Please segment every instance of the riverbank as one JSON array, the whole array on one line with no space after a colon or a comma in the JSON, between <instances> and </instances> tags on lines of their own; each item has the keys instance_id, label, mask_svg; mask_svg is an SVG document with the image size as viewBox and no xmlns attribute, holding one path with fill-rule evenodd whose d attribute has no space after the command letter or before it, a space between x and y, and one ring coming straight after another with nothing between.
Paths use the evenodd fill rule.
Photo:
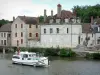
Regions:
<instances>
[{"instance_id":1,"label":"riverbank","mask_svg":"<svg viewBox=\"0 0 100 75\"><path fill-rule=\"evenodd\" d=\"M93 51L80 49L76 49L66 48L58 48L60 47L56 48L52 48L54 47L48 48L32 48L20 47L20 51L24 51L35 52L41 55L46 56L52 56L65 57L77 57L75 58L79 57L84 58L90 58L88 59L92 58L90 59L96 59L94 58L98 59L96 58L100 59L99 56L100 58L99 54L100 55L99 51L100 52L99 50L97 50ZM14 52L18 51L17 47L13 47L10 51L7 52L10 53L14 53Z\"/></svg>"}]
</instances>

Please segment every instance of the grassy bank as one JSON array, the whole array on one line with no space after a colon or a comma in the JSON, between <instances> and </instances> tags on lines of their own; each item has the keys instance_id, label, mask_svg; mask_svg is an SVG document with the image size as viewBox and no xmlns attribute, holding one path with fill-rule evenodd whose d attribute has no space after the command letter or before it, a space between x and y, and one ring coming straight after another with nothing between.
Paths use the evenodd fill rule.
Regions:
<instances>
[{"instance_id":1,"label":"grassy bank","mask_svg":"<svg viewBox=\"0 0 100 75\"><path fill-rule=\"evenodd\" d=\"M86 56L86 58L91 59L95 59L100 60L100 53L87 53Z\"/></svg>"},{"instance_id":2,"label":"grassy bank","mask_svg":"<svg viewBox=\"0 0 100 75\"><path fill-rule=\"evenodd\" d=\"M45 56L54 56L67 57L75 57L76 53L75 55L75 51L74 53L71 48L51 48L53 47L49 48L31 48L21 47L20 50L23 51L36 52L43 54ZM16 50L17 52L17 48L13 48L15 53Z\"/></svg>"}]
</instances>

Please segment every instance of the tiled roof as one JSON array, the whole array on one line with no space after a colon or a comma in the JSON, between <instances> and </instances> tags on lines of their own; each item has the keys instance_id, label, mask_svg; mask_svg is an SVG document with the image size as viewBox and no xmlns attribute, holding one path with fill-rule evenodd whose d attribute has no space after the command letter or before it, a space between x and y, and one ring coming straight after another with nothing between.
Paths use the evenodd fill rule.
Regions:
<instances>
[{"instance_id":1,"label":"tiled roof","mask_svg":"<svg viewBox=\"0 0 100 75\"><path fill-rule=\"evenodd\" d=\"M7 23L9 24L2 25L0 29L0 32L11 32L11 24L13 23Z\"/></svg>"},{"instance_id":2,"label":"tiled roof","mask_svg":"<svg viewBox=\"0 0 100 75\"><path fill-rule=\"evenodd\" d=\"M62 18L63 19L68 18L72 18L73 17L73 13L69 11L63 10L61 12L61 16L59 17L57 17L57 14L53 16L56 18Z\"/></svg>"},{"instance_id":3,"label":"tiled roof","mask_svg":"<svg viewBox=\"0 0 100 75\"><path fill-rule=\"evenodd\" d=\"M37 24L38 22L36 17L32 17L24 16L17 16L27 24Z\"/></svg>"}]
</instances>

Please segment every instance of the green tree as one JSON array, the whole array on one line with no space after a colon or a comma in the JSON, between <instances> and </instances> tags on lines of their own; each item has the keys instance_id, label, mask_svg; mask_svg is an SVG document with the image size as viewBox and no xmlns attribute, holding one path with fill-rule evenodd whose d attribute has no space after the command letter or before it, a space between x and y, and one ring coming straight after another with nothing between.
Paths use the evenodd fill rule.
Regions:
<instances>
[{"instance_id":1,"label":"green tree","mask_svg":"<svg viewBox=\"0 0 100 75\"><path fill-rule=\"evenodd\" d=\"M39 17L39 22L42 23L44 22L44 17L42 16Z\"/></svg>"},{"instance_id":2,"label":"green tree","mask_svg":"<svg viewBox=\"0 0 100 75\"><path fill-rule=\"evenodd\" d=\"M97 4L93 6L87 6L89 5L83 6L78 6L78 5L73 7L72 11L73 10L77 11L76 12L77 17L80 17L82 22L85 23L83 22L88 23L90 23L90 19L92 15L94 18L97 18L97 16L100 16L100 4Z\"/></svg>"},{"instance_id":3,"label":"green tree","mask_svg":"<svg viewBox=\"0 0 100 75\"><path fill-rule=\"evenodd\" d=\"M5 24L12 22L4 19L3 19L1 20L0 21L0 27Z\"/></svg>"}]
</instances>

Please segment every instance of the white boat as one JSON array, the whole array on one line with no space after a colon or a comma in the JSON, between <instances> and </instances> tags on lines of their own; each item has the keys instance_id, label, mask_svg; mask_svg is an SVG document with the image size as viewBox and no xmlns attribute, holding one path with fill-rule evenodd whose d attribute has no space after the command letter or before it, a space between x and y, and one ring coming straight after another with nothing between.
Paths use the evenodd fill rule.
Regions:
<instances>
[{"instance_id":1,"label":"white boat","mask_svg":"<svg viewBox=\"0 0 100 75\"><path fill-rule=\"evenodd\" d=\"M17 54L13 55L12 59L12 63L17 64L29 65L36 66L41 66L45 67L49 66L49 62L48 57L39 56L38 57L36 53L30 52L22 52L18 53L15 53Z\"/></svg>"}]
</instances>

